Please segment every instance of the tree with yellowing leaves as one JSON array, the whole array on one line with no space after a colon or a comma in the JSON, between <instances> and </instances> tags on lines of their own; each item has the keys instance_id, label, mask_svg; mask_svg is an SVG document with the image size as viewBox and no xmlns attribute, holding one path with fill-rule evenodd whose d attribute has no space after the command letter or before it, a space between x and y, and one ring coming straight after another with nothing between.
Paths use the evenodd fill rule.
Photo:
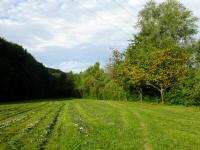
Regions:
<instances>
[{"instance_id":1,"label":"tree with yellowing leaves","mask_svg":"<svg viewBox=\"0 0 200 150\"><path fill-rule=\"evenodd\" d=\"M172 49L166 49L162 50L158 49L160 50L155 50L151 57L151 60L148 65L147 81L147 85L149 85L156 89L160 92L161 98L161 102L164 103L164 96L167 89L173 87L173 86L180 78L186 74L188 69L191 57L191 55L189 52L182 50L183 51Z\"/></svg>"}]
</instances>

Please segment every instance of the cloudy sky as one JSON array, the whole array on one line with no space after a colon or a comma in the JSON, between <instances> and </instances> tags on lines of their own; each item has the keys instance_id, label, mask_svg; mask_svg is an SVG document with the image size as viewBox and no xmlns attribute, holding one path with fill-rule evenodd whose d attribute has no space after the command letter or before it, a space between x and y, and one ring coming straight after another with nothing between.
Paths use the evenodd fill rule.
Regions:
<instances>
[{"instance_id":1,"label":"cloudy sky","mask_svg":"<svg viewBox=\"0 0 200 150\"><path fill-rule=\"evenodd\" d=\"M116 48L122 50L126 47L133 34L138 31L133 27L136 24L138 11L142 9L147 0L0 0L0 36L10 41L18 43L28 50L37 60L50 67L58 68L64 71L71 71L78 72L85 69L97 61L101 62L102 65L106 64L111 53L111 48ZM200 18L200 0L182 0L183 4L194 12L194 15ZM200 22L198 22L199 28L200 26ZM159 2L163 0L156 0Z\"/></svg>"}]
</instances>

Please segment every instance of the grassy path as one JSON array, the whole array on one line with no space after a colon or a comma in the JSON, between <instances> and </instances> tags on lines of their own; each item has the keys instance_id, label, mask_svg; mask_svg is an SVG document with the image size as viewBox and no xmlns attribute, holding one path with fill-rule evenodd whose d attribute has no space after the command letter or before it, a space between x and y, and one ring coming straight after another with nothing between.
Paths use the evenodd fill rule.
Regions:
<instances>
[{"instance_id":1,"label":"grassy path","mask_svg":"<svg viewBox=\"0 0 200 150\"><path fill-rule=\"evenodd\" d=\"M4 104L0 105L0 149L7 149L11 150L18 149L43 149L52 150L57 149L61 150L70 149L84 149L90 150L101 149L148 150L171 150L175 149L180 150L200 150L200 111L192 107L188 108L180 106L170 106L150 104L144 104L129 102L106 101L86 100L65 100L61 101L51 101L16 104Z\"/></svg>"},{"instance_id":2,"label":"grassy path","mask_svg":"<svg viewBox=\"0 0 200 150\"><path fill-rule=\"evenodd\" d=\"M126 114L124 114L124 117L129 113L133 115L132 117L135 118L139 119L137 121L139 122L143 135L144 149L147 150L151 150L151 145L150 143L148 130L145 124L143 119L139 113L138 113L137 109L132 109L128 107L125 105L117 103L116 102L114 106L115 108L117 104L118 105L118 109L121 108L123 108L123 110L126 110ZM111 106L113 105L111 104L110 104ZM128 110L130 111L127 111Z\"/></svg>"},{"instance_id":3,"label":"grassy path","mask_svg":"<svg viewBox=\"0 0 200 150\"><path fill-rule=\"evenodd\" d=\"M141 117L139 113L135 113L135 115L139 118L140 122L140 125L143 130L143 136L145 144L144 145L145 150L151 150L151 146L149 138L148 130L144 122L142 117Z\"/></svg>"}]
</instances>

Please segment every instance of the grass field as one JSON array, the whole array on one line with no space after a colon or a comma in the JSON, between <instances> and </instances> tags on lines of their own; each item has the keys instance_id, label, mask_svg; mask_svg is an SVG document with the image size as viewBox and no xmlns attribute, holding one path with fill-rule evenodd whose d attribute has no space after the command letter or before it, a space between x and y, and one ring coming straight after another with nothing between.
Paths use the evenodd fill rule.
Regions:
<instances>
[{"instance_id":1,"label":"grass field","mask_svg":"<svg viewBox=\"0 0 200 150\"><path fill-rule=\"evenodd\" d=\"M193 107L188 108L181 106L170 106L151 104L144 104L129 102L103 101L90 100L62 100L58 101L48 101L13 104L4 104L0 105L0 149L34 149L92 149L123 149L140 150L144 149L148 150L152 149L159 150L172 150L176 149L181 150L200 150L200 111Z\"/></svg>"}]
</instances>

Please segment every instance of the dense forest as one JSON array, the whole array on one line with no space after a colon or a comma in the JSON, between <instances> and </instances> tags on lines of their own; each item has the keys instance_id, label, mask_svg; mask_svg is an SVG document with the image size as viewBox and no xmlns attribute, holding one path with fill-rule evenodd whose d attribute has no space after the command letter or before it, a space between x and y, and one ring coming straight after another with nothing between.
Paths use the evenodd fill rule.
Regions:
<instances>
[{"instance_id":1,"label":"dense forest","mask_svg":"<svg viewBox=\"0 0 200 150\"><path fill-rule=\"evenodd\" d=\"M43 65L35 60L31 54L27 52L24 48L16 44L7 41L1 38L0 41L0 49L1 53L0 58L0 68L1 72L0 83L1 87L0 88L0 97L1 101L16 100L36 99L45 98L71 97L75 97L76 91L74 81L74 77L72 73L65 73L59 70L51 69L52 68L47 68Z\"/></svg>"},{"instance_id":2,"label":"dense forest","mask_svg":"<svg viewBox=\"0 0 200 150\"><path fill-rule=\"evenodd\" d=\"M76 97L96 99L128 100L153 101L153 102L189 105L200 105L200 70L199 66L200 62L200 40L194 37L198 33L197 20L193 13L179 2L175 0L169 0L158 4L153 1L149 1L139 13L136 27L139 32L133 36L127 48L123 51L113 50L113 55L110 57L109 62L105 68L101 68L99 61L86 70L77 74L70 73L65 73L59 70L48 68L38 62L24 49L18 45L7 41L1 38L0 43L1 54L0 57L0 68L1 72L0 83L1 84L0 91L0 100L15 100L64 97Z\"/></svg>"}]
</instances>

